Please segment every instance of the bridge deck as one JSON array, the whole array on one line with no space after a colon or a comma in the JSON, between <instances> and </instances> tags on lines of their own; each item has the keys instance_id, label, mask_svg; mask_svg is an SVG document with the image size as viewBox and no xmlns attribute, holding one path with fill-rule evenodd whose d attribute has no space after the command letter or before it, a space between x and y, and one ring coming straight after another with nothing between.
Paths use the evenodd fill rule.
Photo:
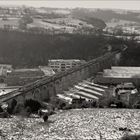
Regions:
<instances>
[{"instance_id":1,"label":"bridge deck","mask_svg":"<svg viewBox=\"0 0 140 140\"><path fill-rule=\"evenodd\" d=\"M22 93L17 90L15 90L6 94L1 95L0 98L0 103L4 102L12 98L21 94Z\"/></svg>"}]
</instances>

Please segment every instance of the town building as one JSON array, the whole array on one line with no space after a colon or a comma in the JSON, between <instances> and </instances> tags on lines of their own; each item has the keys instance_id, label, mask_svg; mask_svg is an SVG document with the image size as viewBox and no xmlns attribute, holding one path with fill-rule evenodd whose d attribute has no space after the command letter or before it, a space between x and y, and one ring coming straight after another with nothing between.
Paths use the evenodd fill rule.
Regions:
<instances>
[{"instance_id":1,"label":"town building","mask_svg":"<svg viewBox=\"0 0 140 140\"><path fill-rule=\"evenodd\" d=\"M96 84L102 84L107 86L111 88L112 86L113 90L113 96L114 96L116 100L116 104L119 100L120 101L126 106L123 107L134 107L134 105L137 105L137 102L140 101L140 95L138 86L139 88L140 86L140 67L126 67L118 66L114 66L110 68L112 69L104 69L103 72L98 73L95 78L94 81Z\"/></svg>"},{"instance_id":2,"label":"town building","mask_svg":"<svg viewBox=\"0 0 140 140\"><path fill-rule=\"evenodd\" d=\"M8 64L0 64L0 76L8 76L6 75L12 71L12 65Z\"/></svg>"},{"instance_id":3,"label":"town building","mask_svg":"<svg viewBox=\"0 0 140 140\"><path fill-rule=\"evenodd\" d=\"M47 61L49 62L48 65L50 67L56 72L65 71L69 69L80 65L86 62L85 60L73 59L66 59L68 60L64 59L66 60L62 59L55 59Z\"/></svg>"},{"instance_id":4,"label":"town building","mask_svg":"<svg viewBox=\"0 0 140 140\"><path fill-rule=\"evenodd\" d=\"M0 87L4 87L8 84L5 83L7 75L11 72L12 72L12 65L6 64L0 64Z\"/></svg>"},{"instance_id":5,"label":"town building","mask_svg":"<svg viewBox=\"0 0 140 140\"><path fill-rule=\"evenodd\" d=\"M44 72L45 76L53 76L55 73L51 67L45 66L39 66L39 69Z\"/></svg>"}]
</instances>

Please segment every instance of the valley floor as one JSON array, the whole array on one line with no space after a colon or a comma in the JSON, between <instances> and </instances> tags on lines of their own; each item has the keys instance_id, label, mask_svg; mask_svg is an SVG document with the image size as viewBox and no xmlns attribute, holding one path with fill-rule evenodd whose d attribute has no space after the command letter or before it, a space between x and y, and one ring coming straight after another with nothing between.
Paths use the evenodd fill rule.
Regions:
<instances>
[{"instance_id":1,"label":"valley floor","mask_svg":"<svg viewBox=\"0 0 140 140\"><path fill-rule=\"evenodd\" d=\"M56 139L98 139L105 139L114 140L119 139L127 133L136 134L140 134L140 110L122 109L78 109L74 110L71 110L59 112L58 113L51 116L49 118L48 122L44 123L42 119L37 117L31 118L25 118L14 116L12 118L4 119L0 118L0 139L12 140L16 140L20 139L25 140L38 140L51 139L49 140ZM121 131L119 129L120 127L124 128L126 127L131 130L131 132L127 132Z\"/></svg>"}]
</instances>

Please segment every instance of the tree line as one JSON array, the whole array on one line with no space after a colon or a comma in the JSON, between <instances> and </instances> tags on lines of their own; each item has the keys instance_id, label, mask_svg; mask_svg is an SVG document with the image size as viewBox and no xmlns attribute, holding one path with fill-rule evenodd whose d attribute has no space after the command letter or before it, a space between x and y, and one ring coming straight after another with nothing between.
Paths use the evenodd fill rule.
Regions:
<instances>
[{"instance_id":1,"label":"tree line","mask_svg":"<svg viewBox=\"0 0 140 140\"><path fill-rule=\"evenodd\" d=\"M8 32L0 31L0 63L8 63L13 65L16 67L32 67L40 65L47 65L49 59L83 59L89 61L87 60L93 59L104 54L107 50L107 47L110 43L113 47L113 50L118 49L122 46L123 40L114 38L112 37L108 38L103 36L102 34L97 35L65 34L49 35L43 34L37 35L39 34L32 34L17 32Z\"/></svg>"}]
</instances>

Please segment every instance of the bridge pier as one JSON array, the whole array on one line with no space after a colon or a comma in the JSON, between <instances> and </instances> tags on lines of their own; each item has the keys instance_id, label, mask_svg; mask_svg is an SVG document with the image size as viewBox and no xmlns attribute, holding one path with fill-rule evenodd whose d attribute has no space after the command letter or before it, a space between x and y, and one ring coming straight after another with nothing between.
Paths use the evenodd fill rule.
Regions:
<instances>
[{"instance_id":1,"label":"bridge pier","mask_svg":"<svg viewBox=\"0 0 140 140\"><path fill-rule=\"evenodd\" d=\"M40 101L41 99L41 89L37 88L33 91L33 99Z\"/></svg>"},{"instance_id":2,"label":"bridge pier","mask_svg":"<svg viewBox=\"0 0 140 140\"><path fill-rule=\"evenodd\" d=\"M71 74L67 75L67 78L68 82L67 80L68 86L69 87L73 86L73 85L72 81L73 82L72 76L72 72Z\"/></svg>"},{"instance_id":3,"label":"bridge pier","mask_svg":"<svg viewBox=\"0 0 140 140\"><path fill-rule=\"evenodd\" d=\"M84 67L81 71L81 80L84 80L86 77L85 71Z\"/></svg>"},{"instance_id":4,"label":"bridge pier","mask_svg":"<svg viewBox=\"0 0 140 140\"><path fill-rule=\"evenodd\" d=\"M48 85L49 93L50 97L55 97L56 96L56 92L55 83L53 82Z\"/></svg>"},{"instance_id":5,"label":"bridge pier","mask_svg":"<svg viewBox=\"0 0 140 140\"><path fill-rule=\"evenodd\" d=\"M82 81L81 72L82 74L81 70L80 70L76 72L77 78L77 82L78 82Z\"/></svg>"},{"instance_id":6,"label":"bridge pier","mask_svg":"<svg viewBox=\"0 0 140 140\"><path fill-rule=\"evenodd\" d=\"M75 72L71 74L71 80L72 86L76 84L77 84L78 80L77 82L77 72Z\"/></svg>"},{"instance_id":7,"label":"bridge pier","mask_svg":"<svg viewBox=\"0 0 140 140\"><path fill-rule=\"evenodd\" d=\"M101 67L100 69L100 64L99 63L95 63L93 66L93 72L94 76L99 70L100 72Z\"/></svg>"},{"instance_id":8,"label":"bridge pier","mask_svg":"<svg viewBox=\"0 0 140 140\"><path fill-rule=\"evenodd\" d=\"M50 99L50 95L49 90L47 85L43 85L41 88L41 100L49 100Z\"/></svg>"},{"instance_id":9,"label":"bridge pier","mask_svg":"<svg viewBox=\"0 0 140 140\"><path fill-rule=\"evenodd\" d=\"M63 90L67 90L68 88L68 80L67 76L63 77L62 78L62 86Z\"/></svg>"},{"instance_id":10,"label":"bridge pier","mask_svg":"<svg viewBox=\"0 0 140 140\"><path fill-rule=\"evenodd\" d=\"M93 73L94 66L90 65L89 68L89 77L93 76L93 75L94 71Z\"/></svg>"},{"instance_id":11,"label":"bridge pier","mask_svg":"<svg viewBox=\"0 0 140 140\"><path fill-rule=\"evenodd\" d=\"M16 96L15 100L19 102L19 103L23 103L25 100L25 95L23 94L24 95L20 94L22 95Z\"/></svg>"},{"instance_id":12,"label":"bridge pier","mask_svg":"<svg viewBox=\"0 0 140 140\"><path fill-rule=\"evenodd\" d=\"M25 93L25 100L32 99L33 99L33 91L29 91L28 93Z\"/></svg>"},{"instance_id":13,"label":"bridge pier","mask_svg":"<svg viewBox=\"0 0 140 140\"><path fill-rule=\"evenodd\" d=\"M56 94L62 94L63 91L62 86L62 79L55 81L55 86Z\"/></svg>"}]
</instances>

